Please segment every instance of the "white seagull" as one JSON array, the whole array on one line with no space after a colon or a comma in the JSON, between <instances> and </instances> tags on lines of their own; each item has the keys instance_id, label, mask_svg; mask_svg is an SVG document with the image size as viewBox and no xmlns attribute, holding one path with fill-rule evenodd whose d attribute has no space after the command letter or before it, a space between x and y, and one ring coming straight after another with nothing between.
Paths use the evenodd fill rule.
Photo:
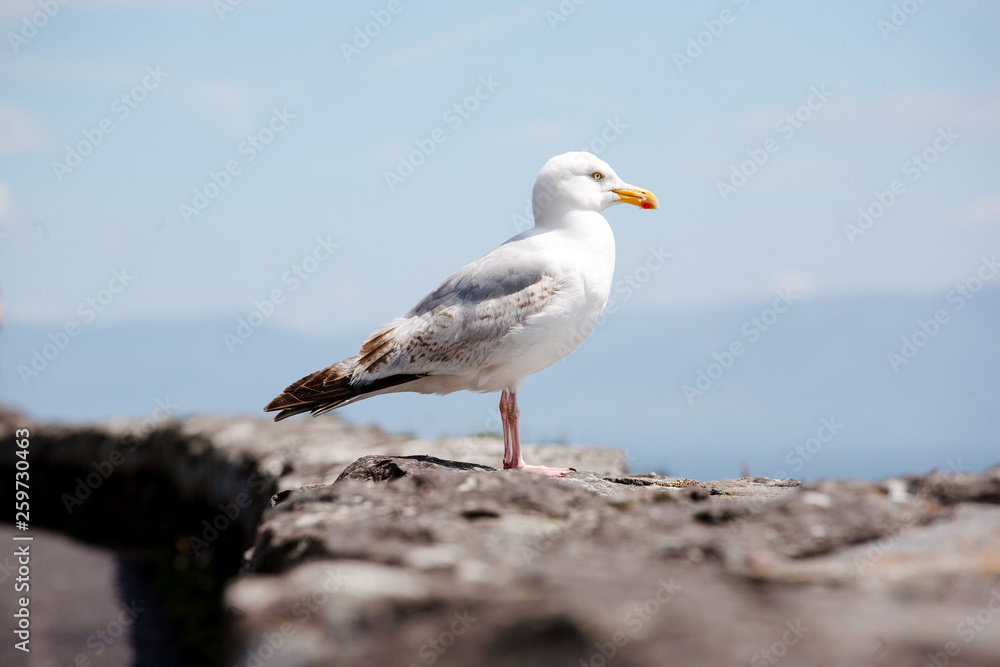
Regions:
<instances>
[{"instance_id":1,"label":"white seagull","mask_svg":"<svg viewBox=\"0 0 1000 667\"><path fill-rule=\"evenodd\" d=\"M588 152L569 152L549 159L539 173L531 195L535 226L515 236L480 259L458 270L402 317L397 318L369 336L358 353L297 381L265 407L265 411L279 411L274 421L308 411L316 415L373 395L404 391L441 394L462 390L481 392L501 391L500 406L505 446L503 467L562 477L571 469L525 465L520 451L517 394L527 376L548 367L574 350L594 328L608 300L613 278L615 247L613 232L600 211L622 202L646 208L658 208L658 200L651 192L624 183L608 164Z\"/></svg>"}]
</instances>

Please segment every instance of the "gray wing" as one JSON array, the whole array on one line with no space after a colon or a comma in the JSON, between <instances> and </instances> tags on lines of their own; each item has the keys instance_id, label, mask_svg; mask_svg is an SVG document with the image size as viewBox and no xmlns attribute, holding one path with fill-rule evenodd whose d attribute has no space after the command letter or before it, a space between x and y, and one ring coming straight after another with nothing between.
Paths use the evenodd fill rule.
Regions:
<instances>
[{"instance_id":1,"label":"gray wing","mask_svg":"<svg viewBox=\"0 0 1000 667\"><path fill-rule=\"evenodd\" d=\"M534 254L517 244L505 244L481 259L460 269L407 313L370 336L363 345L353 375L353 382L369 382L399 374L465 374L490 363L502 345L504 337L523 326L528 318L540 312L560 288L560 282Z\"/></svg>"},{"instance_id":2,"label":"gray wing","mask_svg":"<svg viewBox=\"0 0 1000 667\"><path fill-rule=\"evenodd\" d=\"M407 313L406 317L421 316L439 307L453 303L475 304L495 299L502 299L526 289L542 280L544 272L540 270L525 270L521 267L501 266L480 260L464 267L451 276Z\"/></svg>"}]
</instances>

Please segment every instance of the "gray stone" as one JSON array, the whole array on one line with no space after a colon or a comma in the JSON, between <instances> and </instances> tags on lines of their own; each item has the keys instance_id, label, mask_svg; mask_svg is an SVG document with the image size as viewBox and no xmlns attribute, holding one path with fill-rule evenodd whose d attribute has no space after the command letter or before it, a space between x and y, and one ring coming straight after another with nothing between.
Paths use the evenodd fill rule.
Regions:
<instances>
[{"instance_id":1,"label":"gray stone","mask_svg":"<svg viewBox=\"0 0 1000 667\"><path fill-rule=\"evenodd\" d=\"M940 506L938 486L911 482L902 494L890 492L893 484L826 482L801 486L791 481L758 478L694 484L684 480L578 473L556 480L425 457L365 456L349 466L334 484L284 493L266 514L244 576L228 588L227 601L246 612L245 621L234 623L234 659L249 656L285 622L284 640L297 665L503 665L600 664L613 654L614 664L635 665L688 664L793 664L809 665L922 664L927 654L958 648L962 664L995 664L1000 654L1000 634L959 627L965 617L987 609L995 592L1000 610L1000 507L963 503L957 512ZM996 472L965 476L961 487L975 490L989 484ZM311 599L316 609L298 606Z\"/></svg>"},{"instance_id":2,"label":"gray stone","mask_svg":"<svg viewBox=\"0 0 1000 667\"><path fill-rule=\"evenodd\" d=\"M69 426L31 425L33 483L37 473L38 522L88 539L127 546L165 540L184 559L197 545L197 527L235 512L209 550L224 561L224 600L198 599L198 604L228 609L225 665L630 665L793 665L1000 664L1000 471L907 477L879 482L774 480L762 477L712 481L628 474L621 451L562 447L528 448L531 462L577 468L561 480L499 469L503 443L489 437L425 441L349 426L334 418L274 423L249 418L201 417L178 423ZM109 460L111 471L71 513L61 500ZM0 411L0 436L29 423L23 416ZM81 582L89 576L83 560L65 564ZM58 633L58 618L47 618L43 627ZM113 598L97 608L115 608Z\"/></svg>"}]
</instances>

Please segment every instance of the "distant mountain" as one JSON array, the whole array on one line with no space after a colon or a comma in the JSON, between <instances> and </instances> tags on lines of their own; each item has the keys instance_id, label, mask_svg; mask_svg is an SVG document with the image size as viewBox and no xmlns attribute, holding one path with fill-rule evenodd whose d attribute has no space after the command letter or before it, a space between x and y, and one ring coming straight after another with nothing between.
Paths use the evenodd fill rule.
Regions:
<instances>
[{"instance_id":1,"label":"distant mountain","mask_svg":"<svg viewBox=\"0 0 1000 667\"><path fill-rule=\"evenodd\" d=\"M621 312L609 316L576 353L528 380L520 395L524 439L616 446L626 449L637 473L655 469L694 478L717 478L738 474L744 460L753 474L810 478L833 476L874 477L961 466L981 469L1000 463L1000 290L983 290L958 309L956 299L888 296L806 300L786 306L779 297L710 309L674 309L652 315ZM169 409L184 415L215 412L255 414L291 381L353 352L366 331L315 339L247 322L249 336L237 344L223 336L236 331L236 319L105 326L81 323L74 337L61 330L9 324L0 334L0 397L40 419L91 421L123 416L151 418ZM432 437L499 430L496 395L460 394L440 397L405 394L379 397L337 411L344 419ZM23 382L18 367L31 368L33 353L38 372Z\"/></svg>"}]
</instances>

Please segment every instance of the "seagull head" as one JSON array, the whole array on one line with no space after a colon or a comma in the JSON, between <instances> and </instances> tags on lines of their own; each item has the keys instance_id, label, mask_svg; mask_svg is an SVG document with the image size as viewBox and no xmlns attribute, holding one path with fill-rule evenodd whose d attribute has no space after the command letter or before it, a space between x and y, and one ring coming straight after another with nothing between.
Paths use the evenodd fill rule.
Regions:
<instances>
[{"instance_id":1,"label":"seagull head","mask_svg":"<svg viewBox=\"0 0 1000 667\"><path fill-rule=\"evenodd\" d=\"M533 189L532 202L536 224L572 211L600 212L612 205L626 203L649 209L658 209L658 200L651 192L625 183L608 164L589 152L568 152L549 159L540 171Z\"/></svg>"}]
</instances>

